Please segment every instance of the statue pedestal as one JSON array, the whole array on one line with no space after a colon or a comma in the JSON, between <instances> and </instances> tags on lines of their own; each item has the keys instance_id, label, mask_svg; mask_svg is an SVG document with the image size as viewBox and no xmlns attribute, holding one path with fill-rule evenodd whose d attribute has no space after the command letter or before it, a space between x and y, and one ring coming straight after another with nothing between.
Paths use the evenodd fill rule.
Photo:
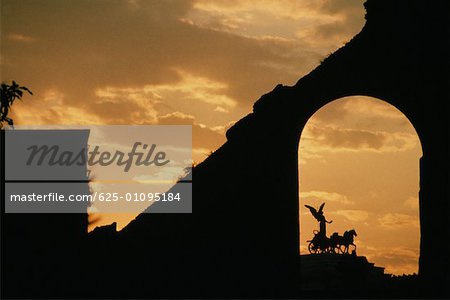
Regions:
<instances>
[{"instance_id":1,"label":"statue pedestal","mask_svg":"<svg viewBox=\"0 0 450 300\"><path fill-rule=\"evenodd\" d=\"M376 267L373 263L368 262L367 258L363 256L335 254L313 254L309 255L301 255L300 265L301 275L301 284L302 292L310 293L323 292L332 292L362 290L366 291L381 288L390 275L384 273L384 268L380 267Z\"/></svg>"}]
</instances>

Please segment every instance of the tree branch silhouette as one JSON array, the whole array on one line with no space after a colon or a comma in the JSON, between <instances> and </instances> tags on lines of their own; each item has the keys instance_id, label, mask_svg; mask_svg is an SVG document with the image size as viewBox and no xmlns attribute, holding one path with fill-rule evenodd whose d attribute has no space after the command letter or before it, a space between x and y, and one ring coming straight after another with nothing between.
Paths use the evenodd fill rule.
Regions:
<instances>
[{"instance_id":1,"label":"tree branch silhouette","mask_svg":"<svg viewBox=\"0 0 450 300\"><path fill-rule=\"evenodd\" d=\"M14 122L12 118L8 117L8 114L13 104L16 99L22 100L24 92L28 92L32 96L33 94L26 86L21 86L14 81L13 80L11 85L6 83L2 83L0 87L1 98L0 101L0 130L4 128L4 124L10 125L14 125Z\"/></svg>"}]
</instances>

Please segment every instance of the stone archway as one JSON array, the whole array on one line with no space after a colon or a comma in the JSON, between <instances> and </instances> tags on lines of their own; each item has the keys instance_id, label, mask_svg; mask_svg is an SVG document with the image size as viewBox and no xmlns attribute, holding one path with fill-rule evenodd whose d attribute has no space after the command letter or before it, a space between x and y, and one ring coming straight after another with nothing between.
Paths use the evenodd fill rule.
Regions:
<instances>
[{"instance_id":1,"label":"stone archway","mask_svg":"<svg viewBox=\"0 0 450 300\"><path fill-rule=\"evenodd\" d=\"M356 240L358 256L367 256L370 262L385 268L385 272L396 275L418 273L419 238L420 240L418 198L419 184L419 161L422 154L421 143L415 129L406 117L393 106L380 99L358 96L342 98L332 102L319 109L306 124L299 145L299 181L300 255L309 254L306 241L313 237L313 231L318 229L318 224L304 205L308 204L316 207L325 202L325 214L328 220L333 220L333 224L328 224L327 235L337 232L341 234L346 230L355 229L358 234Z\"/></svg>"},{"instance_id":2,"label":"stone archway","mask_svg":"<svg viewBox=\"0 0 450 300\"><path fill-rule=\"evenodd\" d=\"M327 58L322 64L291 87L279 85L271 92L263 96L255 103L253 113L245 117L227 132L228 141L216 156L237 156L234 149L253 157L245 161L238 168L253 170L252 174L270 172L273 176L249 182L255 188L263 183L270 187L258 196L265 198L276 195L282 199L298 199L297 170L297 147L300 134L307 121L315 111L334 100L347 96L362 95L382 99L399 109L411 122L416 129L423 146L423 156L420 161L420 192L421 250L419 271L421 278L442 291L448 279L441 274L447 274L448 259L442 250L442 241L448 241L447 211L448 207L447 181L448 171L441 167L448 164L448 145L445 139L448 135L446 104L448 93L445 89L448 71L440 58L446 57L444 39L446 35L445 17L438 14L448 8L448 4L442 1L427 5L421 1L379 1L369 0L366 4L366 26L350 42ZM297 232L293 229L298 223L298 204L282 202L270 211L257 210L277 220L284 218L284 222L275 226L278 232L289 232L291 236L283 238L274 234L273 241L284 245L287 253L293 254L298 248ZM257 164L270 154L263 149L275 145L282 149L275 152L281 158L277 165L262 170ZM243 192L241 199L253 196ZM434 237L438 231L442 237L438 240ZM276 188L270 188L275 182Z\"/></svg>"}]
</instances>

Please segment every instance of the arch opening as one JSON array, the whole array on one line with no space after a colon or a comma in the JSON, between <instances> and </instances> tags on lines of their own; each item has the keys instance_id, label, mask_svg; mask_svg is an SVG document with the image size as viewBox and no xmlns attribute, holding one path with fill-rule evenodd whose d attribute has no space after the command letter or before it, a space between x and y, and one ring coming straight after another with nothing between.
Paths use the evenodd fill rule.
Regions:
<instances>
[{"instance_id":1,"label":"arch opening","mask_svg":"<svg viewBox=\"0 0 450 300\"><path fill-rule=\"evenodd\" d=\"M357 256L366 256L368 260L378 266L386 268L384 272L395 275L418 273L420 246L419 195L419 160L422 155L421 142L415 129L406 116L395 107L380 99L363 96L351 96L332 101L321 108L309 119L302 132L299 145L299 196L300 255L309 254L307 241L313 237L313 230L319 230L319 224L304 205L307 204L317 208L325 201L324 214L328 220L333 220L332 224L327 224L327 237L337 231L341 236L345 230L355 229L358 235L355 239Z\"/></svg>"}]
</instances>

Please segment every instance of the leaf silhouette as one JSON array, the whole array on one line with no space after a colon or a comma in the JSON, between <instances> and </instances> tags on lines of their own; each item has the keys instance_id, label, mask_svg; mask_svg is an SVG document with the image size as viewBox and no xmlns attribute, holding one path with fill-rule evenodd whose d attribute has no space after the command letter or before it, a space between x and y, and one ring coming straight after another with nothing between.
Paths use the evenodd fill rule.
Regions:
<instances>
[{"instance_id":1,"label":"leaf silhouette","mask_svg":"<svg viewBox=\"0 0 450 300\"><path fill-rule=\"evenodd\" d=\"M13 120L8 116L8 114L12 105L16 99L22 100L23 94L24 96L24 91L28 92L30 95L34 95L28 88L24 86L20 86L18 83L13 80L11 85L6 83L2 83L0 87L0 129L2 129L4 123L10 125L14 124Z\"/></svg>"}]
</instances>

